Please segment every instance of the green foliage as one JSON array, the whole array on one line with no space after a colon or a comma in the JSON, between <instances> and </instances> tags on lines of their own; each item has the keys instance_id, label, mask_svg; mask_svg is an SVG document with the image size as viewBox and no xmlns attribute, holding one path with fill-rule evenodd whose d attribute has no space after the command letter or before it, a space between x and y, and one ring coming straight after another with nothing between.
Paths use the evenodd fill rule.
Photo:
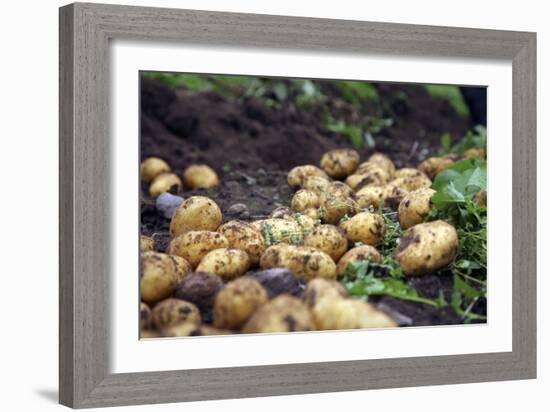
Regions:
<instances>
[{"instance_id":1,"label":"green foliage","mask_svg":"<svg viewBox=\"0 0 550 412\"><path fill-rule=\"evenodd\" d=\"M433 85L425 85L426 90L430 95L434 97L439 98L446 100L459 116L466 117L470 115L469 109L459 88L460 87L449 85Z\"/></svg>"},{"instance_id":2,"label":"green foliage","mask_svg":"<svg viewBox=\"0 0 550 412\"><path fill-rule=\"evenodd\" d=\"M385 257L381 263L376 263L371 260L365 260L355 263L349 263L346 268L342 282L343 285L351 296L364 298L368 300L368 296L388 296L400 299L422 303L437 307L439 306L439 302L418 296L417 291L403 280L404 276L400 268L394 260L390 257Z\"/></svg>"},{"instance_id":3,"label":"green foliage","mask_svg":"<svg viewBox=\"0 0 550 412\"><path fill-rule=\"evenodd\" d=\"M335 86L341 94L343 99L352 104L359 107L368 102L375 102L379 100L379 96L375 87L370 83L362 81L334 81Z\"/></svg>"},{"instance_id":4,"label":"green foliage","mask_svg":"<svg viewBox=\"0 0 550 412\"><path fill-rule=\"evenodd\" d=\"M347 137L350 142L355 148L359 148L363 147L364 143L364 138L362 130L359 127L346 124L342 121L338 121L338 122L326 125L328 129L336 133L341 134Z\"/></svg>"},{"instance_id":5,"label":"green foliage","mask_svg":"<svg viewBox=\"0 0 550 412\"><path fill-rule=\"evenodd\" d=\"M481 148L486 149L487 139L486 128L480 125L474 127L474 131L468 131L465 137L459 142L451 147L448 148L447 153L454 153L461 154L465 152L466 150L474 148Z\"/></svg>"}]
</instances>

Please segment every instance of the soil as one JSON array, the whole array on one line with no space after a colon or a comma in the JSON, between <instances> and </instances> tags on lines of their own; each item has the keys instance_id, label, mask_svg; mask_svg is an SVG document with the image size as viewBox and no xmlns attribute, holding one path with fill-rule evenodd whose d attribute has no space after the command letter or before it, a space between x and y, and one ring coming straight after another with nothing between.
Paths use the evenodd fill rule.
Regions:
<instances>
[{"instance_id":1,"label":"soil","mask_svg":"<svg viewBox=\"0 0 550 412\"><path fill-rule=\"evenodd\" d=\"M287 184L286 175L292 167L305 164L318 164L322 154L331 149L351 146L346 137L329 131L323 126L318 113L302 111L290 102L276 109L268 107L258 100L231 101L214 93L192 93L182 90L173 91L156 80L141 78L141 159L156 156L164 158L178 175L187 166L194 163L205 163L214 168L220 177L220 185L212 189L184 190L177 194L184 197L198 194L210 197L218 203L224 214L224 221L235 219L252 220L266 217L275 207L289 204L293 192ZM413 85L375 84L382 104L375 107L365 107L361 114L354 107L336 99L330 101L332 112L338 111L339 118L353 119L359 116L381 116L393 119L393 125L375 135L376 147L359 150L363 160L374 151L386 153L398 167L415 166L426 157L438 152L441 135L448 131L454 140L459 139L472 125L469 120L458 116L446 101L432 98L422 87ZM450 309L435 309L428 305L385 297L373 300L382 309L390 313L403 325L432 325L461 323L460 318ZM155 209L154 200L148 196L146 186L142 186L141 201L141 233L155 238L159 251L167 248L169 221ZM411 282L421 296L437 298L441 289L450 299L453 279L442 276L425 276ZM330 84L324 87L324 93L330 93Z\"/></svg>"}]
</instances>

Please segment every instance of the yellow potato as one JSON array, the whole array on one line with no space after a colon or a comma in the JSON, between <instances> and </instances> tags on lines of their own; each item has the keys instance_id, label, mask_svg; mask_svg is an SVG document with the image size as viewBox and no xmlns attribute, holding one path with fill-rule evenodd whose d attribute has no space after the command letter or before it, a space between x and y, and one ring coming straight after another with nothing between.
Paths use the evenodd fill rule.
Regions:
<instances>
[{"instance_id":1,"label":"yellow potato","mask_svg":"<svg viewBox=\"0 0 550 412\"><path fill-rule=\"evenodd\" d=\"M161 173L154 178L149 187L149 193L151 197L156 197L165 192L174 191L179 192L182 188L182 183L180 178L176 175L172 173Z\"/></svg>"},{"instance_id":2,"label":"yellow potato","mask_svg":"<svg viewBox=\"0 0 550 412\"><path fill-rule=\"evenodd\" d=\"M362 188L356 192L356 199L357 203L360 208L367 208L371 207L378 208L383 207L385 202L385 192L383 186L373 185L369 185Z\"/></svg>"},{"instance_id":3,"label":"yellow potato","mask_svg":"<svg viewBox=\"0 0 550 412\"><path fill-rule=\"evenodd\" d=\"M218 232L224 235L227 239L229 243L229 247L243 250L248 253L251 265L258 265L261 256L265 249L264 240L260 231L250 224L246 222L237 220L233 220L224 224L218 228Z\"/></svg>"},{"instance_id":4,"label":"yellow potato","mask_svg":"<svg viewBox=\"0 0 550 412\"><path fill-rule=\"evenodd\" d=\"M409 191L395 185L391 182L383 186L383 190L384 206L388 207L393 210L397 210L400 203L403 199L409 192Z\"/></svg>"},{"instance_id":5,"label":"yellow potato","mask_svg":"<svg viewBox=\"0 0 550 412\"><path fill-rule=\"evenodd\" d=\"M260 267L263 269L282 267L294 272L296 276L307 280L319 277L332 279L336 278L336 265L329 255L311 247L282 244L269 247L264 253L260 261Z\"/></svg>"},{"instance_id":6,"label":"yellow potato","mask_svg":"<svg viewBox=\"0 0 550 412\"><path fill-rule=\"evenodd\" d=\"M249 277L242 277L228 283L217 295L214 302L214 325L216 328L229 329L239 329L259 307L268 301L268 297L267 293L261 284L257 281Z\"/></svg>"},{"instance_id":7,"label":"yellow potato","mask_svg":"<svg viewBox=\"0 0 550 412\"><path fill-rule=\"evenodd\" d=\"M163 173L170 173L171 169L169 165L163 160L157 157L149 157L141 162L140 169L140 173L141 177L145 182L150 183L154 178Z\"/></svg>"},{"instance_id":8,"label":"yellow potato","mask_svg":"<svg viewBox=\"0 0 550 412\"><path fill-rule=\"evenodd\" d=\"M173 325L182 322L191 322L199 325L201 322L201 316L198 308L193 304L183 300L172 298L168 298L156 304L152 310L152 324L159 330L165 327Z\"/></svg>"},{"instance_id":9,"label":"yellow potato","mask_svg":"<svg viewBox=\"0 0 550 412\"><path fill-rule=\"evenodd\" d=\"M376 246L383 238L385 234L385 225L384 220L380 215L369 212L361 212L350 218L341 222L339 226L342 228L347 237L349 242L353 244L357 242L363 243L367 245Z\"/></svg>"},{"instance_id":10,"label":"yellow potato","mask_svg":"<svg viewBox=\"0 0 550 412\"><path fill-rule=\"evenodd\" d=\"M360 157L356 150L350 149L336 149L328 152L323 155L320 162L321 167L331 178L344 178L353 173L358 168Z\"/></svg>"},{"instance_id":11,"label":"yellow potato","mask_svg":"<svg viewBox=\"0 0 550 412\"><path fill-rule=\"evenodd\" d=\"M431 205L430 200L435 192L432 188L423 188L408 193L399 204L398 211L398 216L400 224L403 229L407 229L424 221L430 212Z\"/></svg>"},{"instance_id":12,"label":"yellow potato","mask_svg":"<svg viewBox=\"0 0 550 412\"><path fill-rule=\"evenodd\" d=\"M396 179L410 177L416 177L420 176L424 173L415 168L410 168L409 167L405 168L397 169L394 175L394 180Z\"/></svg>"},{"instance_id":13,"label":"yellow potato","mask_svg":"<svg viewBox=\"0 0 550 412\"><path fill-rule=\"evenodd\" d=\"M330 224L338 224L344 216L352 216L359 211L359 206L355 200L351 197L321 195L321 217L324 222Z\"/></svg>"},{"instance_id":14,"label":"yellow potato","mask_svg":"<svg viewBox=\"0 0 550 412\"><path fill-rule=\"evenodd\" d=\"M391 159L387 156L381 153L375 153L369 157L367 161L368 162L372 164L376 164L382 167L388 173L390 178L394 175L396 169L394 164Z\"/></svg>"},{"instance_id":15,"label":"yellow potato","mask_svg":"<svg viewBox=\"0 0 550 412\"><path fill-rule=\"evenodd\" d=\"M304 236L313 230L317 225L319 223L318 220L311 217L307 214L303 213L298 213L294 215L294 220L297 222L301 229ZM315 210L317 209L308 209L310 211Z\"/></svg>"},{"instance_id":16,"label":"yellow potato","mask_svg":"<svg viewBox=\"0 0 550 412\"><path fill-rule=\"evenodd\" d=\"M432 183L431 181L423 172L417 171L419 173L415 176L402 177L395 179L388 184L390 185L402 189L408 192L416 190L423 188L427 188L431 187Z\"/></svg>"},{"instance_id":17,"label":"yellow potato","mask_svg":"<svg viewBox=\"0 0 550 412\"><path fill-rule=\"evenodd\" d=\"M312 311L317 330L336 330L353 329L376 328L395 327L398 325L389 316L378 310L368 303L357 299L327 299L322 300L315 305Z\"/></svg>"},{"instance_id":18,"label":"yellow potato","mask_svg":"<svg viewBox=\"0 0 550 412\"><path fill-rule=\"evenodd\" d=\"M154 239L143 235L141 235L140 238L140 251L141 253L149 251L154 251L155 249L155 243Z\"/></svg>"},{"instance_id":19,"label":"yellow potato","mask_svg":"<svg viewBox=\"0 0 550 412\"><path fill-rule=\"evenodd\" d=\"M176 268L176 272L177 282L181 282L186 275L190 273L193 269L191 265L187 260L182 257L174 255L169 255L170 257L174 262Z\"/></svg>"},{"instance_id":20,"label":"yellow potato","mask_svg":"<svg viewBox=\"0 0 550 412\"><path fill-rule=\"evenodd\" d=\"M179 207L175 211L171 220L170 227L170 237L174 238L186 232L196 230L201 230L216 231L222 222L222 214L218 205L210 198L202 196L192 196L183 201Z\"/></svg>"},{"instance_id":21,"label":"yellow potato","mask_svg":"<svg viewBox=\"0 0 550 412\"><path fill-rule=\"evenodd\" d=\"M194 269L198 265L204 256L210 251L216 249L228 247L230 242L220 233L201 230L203 231L192 231L186 232L172 240L169 245L168 254L180 256L187 260Z\"/></svg>"},{"instance_id":22,"label":"yellow potato","mask_svg":"<svg viewBox=\"0 0 550 412\"><path fill-rule=\"evenodd\" d=\"M338 262L337 267L337 271L338 277L342 277L344 274L347 267L350 263L354 264L369 259L378 264L381 260L381 256L379 252L373 247L368 245L361 245L353 248L346 252Z\"/></svg>"},{"instance_id":23,"label":"yellow potato","mask_svg":"<svg viewBox=\"0 0 550 412\"><path fill-rule=\"evenodd\" d=\"M457 233L454 227L446 222L440 220L426 223L422 223L412 227L405 232L393 254L394 258L399 264L404 274L411 276L418 276L434 272L448 265L455 259L458 249L458 238Z\"/></svg>"},{"instance_id":24,"label":"yellow potato","mask_svg":"<svg viewBox=\"0 0 550 412\"><path fill-rule=\"evenodd\" d=\"M283 332L306 331L314 330L314 322L310 311L306 305L297 298L284 294L276 297L264 305L255 312L242 329L242 333L272 333Z\"/></svg>"},{"instance_id":25,"label":"yellow potato","mask_svg":"<svg viewBox=\"0 0 550 412\"><path fill-rule=\"evenodd\" d=\"M155 252L143 252L140 261L141 266L140 277L140 291L142 301L151 304L161 300L169 296L173 291L177 284L178 278L174 261L167 254Z\"/></svg>"},{"instance_id":26,"label":"yellow potato","mask_svg":"<svg viewBox=\"0 0 550 412\"><path fill-rule=\"evenodd\" d=\"M290 243L295 244L302 243L303 239L303 230L297 221L293 219L270 218L252 222L252 225L261 232L266 247L280 243Z\"/></svg>"},{"instance_id":27,"label":"yellow potato","mask_svg":"<svg viewBox=\"0 0 550 412\"><path fill-rule=\"evenodd\" d=\"M179 337L198 336L200 333L201 326L194 322L183 321L163 328L162 327L161 334L164 337Z\"/></svg>"},{"instance_id":28,"label":"yellow potato","mask_svg":"<svg viewBox=\"0 0 550 412\"><path fill-rule=\"evenodd\" d=\"M418 165L418 169L427 175L430 179L434 179L436 175L454 163L453 159L446 157L432 157L425 160Z\"/></svg>"},{"instance_id":29,"label":"yellow potato","mask_svg":"<svg viewBox=\"0 0 550 412\"><path fill-rule=\"evenodd\" d=\"M307 190L313 191L315 193L319 196L327 190L331 183L328 177L314 176L307 176L303 181L301 188Z\"/></svg>"},{"instance_id":30,"label":"yellow potato","mask_svg":"<svg viewBox=\"0 0 550 412\"><path fill-rule=\"evenodd\" d=\"M219 184L219 180L218 176L214 170L207 165L198 164L196 165L192 165L186 168L183 173L183 179L186 186L192 189L201 188L211 188L216 186Z\"/></svg>"},{"instance_id":31,"label":"yellow potato","mask_svg":"<svg viewBox=\"0 0 550 412\"><path fill-rule=\"evenodd\" d=\"M319 225L306 235L304 239L304 246L313 247L329 255L335 262L339 260L343 254L348 250L348 241L343 230L333 225L328 225Z\"/></svg>"},{"instance_id":32,"label":"yellow potato","mask_svg":"<svg viewBox=\"0 0 550 412\"><path fill-rule=\"evenodd\" d=\"M140 302L140 329L142 330L146 330L150 329L152 325L151 314L151 310L149 306L145 303L144 302Z\"/></svg>"},{"instance_id":33,"label":"yellow potato","mask_svg":"<svg viewBox=\"0 0 550 412\"><path fill-rule=\"evenodd\" d=\"M380 168L379 168L366 172L357 172L351 175L346 178L345 183L351 188L356 191L362 189L360 188L367 187L373 185L381 185L387 183L388 180L387 173Z\"/></svg>"},{"instance_id":34,"label":"yellow potato","mask_svg":"<svg viewBox=\"0 0 550 412\"><path fill-rule=\"evenodd\" d=\"M311 219L313 220L315 226L322 217L321 211L319 207L315 209L308 209L304 211L300 214L302 216L306 216Z\"/></svg>"},{"instance_id":35,"label":"yellow potato","mask_svg":"<svg viewBox=\"0 0 550 412\"><path fill-rule=\"evenodd\" d=\"M464 157L467 158L475 158L484 159L485 157L485 150L482 148L470 148L464 152Z\"/></svg>"},{"instance_id":36,"label":"yellow potato","mask_svg":"<svg viewBox=\"0 0 550 412\"><path fill-rule=\"evenodd\" d=\"M313 176L328 178L327 174L319 168L313 165L304 165L295 167L290 171L287 177L287 181L289 185L294 188L301 187L306 177Z\"/></svg>"},{"instance_id":37,"label":"yellow potato","mask_svg":"<svg viewBox=\"0 0 550 412\"><path fill-rule=\"evenodd\" d=\"M145 329L141 329L140 332L139 338L142 339L150 339L157 338L161 337L159 333L156 331Z\"/></svg>"},{"instance_id":38,"label":"yellow potato","mask_svg":"<svg viewBox=\"0 0 550 412\"><path fill-rule=\"evenodd\" d=\"M203 257L196 270L200 272L205 272L217 274L219 276L225 281L231 280L244 274L250 268L250 259L248 253L244 250L229 248L221 248L210 251Z\"/></svg>"},{"instance_id":39,"label":"yellow potato","mask_svg":"<svg viewBox=\"0 0 550 412\"><path fill-rule=\"evenodd\" d=\"M316 278L308 282L302 296L302 300L310 307L314 307L319 302L324 299L331 299L331 300L348 297L348 294L342 284L337 281L320 278Z\"/></svg>"},{"instance_id":40,"label":"yellow potato","mask_svg":"<svg viewBox=\"0 0 550 412\"><path fill-rule=\"evenodd\" d=\"M299 189L294 195L291 201L291 209L297 212L301 212L308 209L315 208L319 208L320 204L319 198L315 192L309 190L303 189Z\"/></svg>"}]
</instances>

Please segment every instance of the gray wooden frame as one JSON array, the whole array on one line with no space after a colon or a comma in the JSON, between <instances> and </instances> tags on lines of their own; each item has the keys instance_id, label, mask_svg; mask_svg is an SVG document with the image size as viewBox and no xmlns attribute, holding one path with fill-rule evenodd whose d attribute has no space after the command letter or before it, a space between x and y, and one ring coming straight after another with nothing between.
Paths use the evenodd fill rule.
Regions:
<instances>
[{"instance_id":1,"label":"gray wooden frame","mask_svg":"<svg viewBox=\"0 0 550 412\"><path fill-rule=\"evenodd\" d=\"M259 15L77 3L60 8L60 372L60 403L76 408L262 396L535 378L536 372L536 34L532 33ZM109 138L108 134L109 40L114 38L186 42L196 44L335 51L340 52L397 54L463 58L491 58L511 61L513 66L513 301L513 351L499 353L334 362L123 374L109 374L108 329L108 234Z\"/></svg>"}]
</instances>

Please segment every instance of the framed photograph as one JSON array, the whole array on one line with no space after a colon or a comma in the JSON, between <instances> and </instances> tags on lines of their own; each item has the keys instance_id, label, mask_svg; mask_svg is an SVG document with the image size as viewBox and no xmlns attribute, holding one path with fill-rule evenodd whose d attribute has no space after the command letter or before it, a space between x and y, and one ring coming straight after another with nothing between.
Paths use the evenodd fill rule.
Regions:
<instances>
[{"instance_id":1,"label":"framed photograph","mask_svg":"<svg viewBox=\"0 0 550 412\"><path fill-rule=\"evenodd\" d=\"M536 35L532 33L77 3L60 8L60 403L77 408L536 378Z\"/></svg>"}]
</instances>

